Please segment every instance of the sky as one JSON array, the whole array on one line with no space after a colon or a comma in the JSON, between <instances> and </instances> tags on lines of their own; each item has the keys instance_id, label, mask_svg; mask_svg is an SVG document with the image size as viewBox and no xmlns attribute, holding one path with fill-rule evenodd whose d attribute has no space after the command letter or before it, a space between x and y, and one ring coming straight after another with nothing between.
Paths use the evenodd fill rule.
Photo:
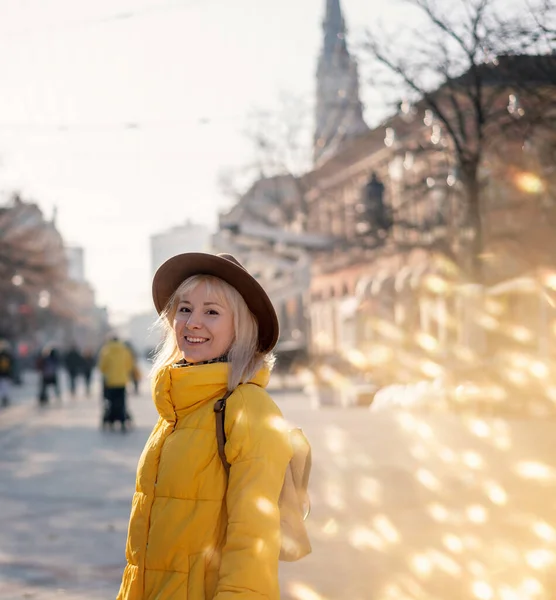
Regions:
<instances>
[{"instance_id":1,"label":"sky","mask_svg":"<svg viewBox=\"0 0 556 600\"><path fill-rule=\"evenodd\" d=\"M218 184L221 172L239 170L254 159L253 149L245 134L250 114L260 110L276 114L280 109L280 95L292 95L311 108L326 0L0 0L0 193L4 198L15 188L37 203L50 219L56 206L57 225L67 243L84 247L86 277L96 290L97 304L107 307L116 321L151 308L149 236L189 220L215 228L218 212L231 204ZM351 42L360 40L367 26L383 23L394 29L406 14L395 0L342 0ZM370 119L383 102L362 77L362 93Z\"/></svg>"}]
</instances>

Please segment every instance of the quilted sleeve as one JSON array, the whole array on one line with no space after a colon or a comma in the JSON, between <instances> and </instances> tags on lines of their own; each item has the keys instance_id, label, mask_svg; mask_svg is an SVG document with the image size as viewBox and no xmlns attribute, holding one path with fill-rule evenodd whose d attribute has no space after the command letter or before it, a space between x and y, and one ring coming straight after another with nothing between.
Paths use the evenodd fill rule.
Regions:
<instances>
[{"instance_id":1,"label":"quilted sleeve","mask_svg":"<svg viewBox=\"0 0 556 600\"><path fill-rule=\"evenodd\" d=\"M227 495L228 523L227 540L223 550L217 590L214 600L251 600L264 598L279 599L278 576L278 561L280 549L280 517L278 501L286 469L292 454L285 423L280 410L264 390L254 385L248 384L240 387L229 400L226 412L226 456L231 465Z\"/></svg>"}]
</instances>

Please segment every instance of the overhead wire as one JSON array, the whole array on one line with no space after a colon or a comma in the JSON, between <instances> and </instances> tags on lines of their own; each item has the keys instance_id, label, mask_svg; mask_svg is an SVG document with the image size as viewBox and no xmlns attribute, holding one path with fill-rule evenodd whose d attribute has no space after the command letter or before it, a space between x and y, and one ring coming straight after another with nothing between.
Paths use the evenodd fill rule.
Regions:
<instances>
[{"instance_id":1,"label":"overhead wire","mask_svg":"<svg viewBox=\"0 0 556 600\"><path fill-rule=\"evenodd\" d=\"M62 23L55 23L41 27L25 29L18 31L1 31L2 37L18 37L33 34L48 34L85 28L99 26L128 21L156 13L162 13L175 10L188 9L207 1L207 0L175 0L169 2L145 5L140 8L125 10L105 16L93 17Z\"/></svg>"}]
</instances>

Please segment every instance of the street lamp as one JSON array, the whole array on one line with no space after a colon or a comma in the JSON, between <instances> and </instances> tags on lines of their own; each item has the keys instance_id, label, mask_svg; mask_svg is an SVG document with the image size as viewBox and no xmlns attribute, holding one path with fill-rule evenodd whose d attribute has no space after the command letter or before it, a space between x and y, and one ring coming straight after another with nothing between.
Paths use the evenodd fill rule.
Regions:
<instances>
[{"instance_id":1,"label":"street lamp","mask_svg":"<svg viewBox=\"0 0 556 600\"><path fill-rule=\"evenodd\" d=\"M17 274L12 277L11 281L14 286L19 287L24 283L24 279L21 275Z\"/></svg>"},{"instance_id":2,"label":"street lamp","mask_svg":"<svg viewBox=\"0 0 556 600\"><path fill-rule=\"evenodd\" d=\"M39 293L38 306L42 308L47 308L50 304L50 294L48 291L44 290Z\"/></svg>"},{"instance_id":3,"label":"street lamp","mask_svg":"<svg viewBox=\"0 0 556 600\"><path fill-rule=\"evenodd\" d=\"M530 172L520 172L515 176L514 181L516 186L522 191L526 193L533 194L539 194L545 191L545 185L543 181L539 176L534 173Z\"/></svg>"}]
</instances>

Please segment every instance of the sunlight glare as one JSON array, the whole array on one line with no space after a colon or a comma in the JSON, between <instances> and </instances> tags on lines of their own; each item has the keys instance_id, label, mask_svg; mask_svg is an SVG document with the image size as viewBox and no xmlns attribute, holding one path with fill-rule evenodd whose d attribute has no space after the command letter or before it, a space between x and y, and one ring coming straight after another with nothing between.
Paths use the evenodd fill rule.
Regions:
<instances>
[{"instance_id":1,"label":"sunlight glare","mask_svg":"<svg viewBox=\"0 0 556 600\"><path fill-rule=\"evenodd\" d=\"M346 505L344 497L344 490L338 481L329 480L326 485L325 491L325 495L326 503L332 508L339 510L345 509Z\"/></svg>"},{"instance_id":2,"label":"sunlight glare","mask_svg":"<svg viewBox=\"0 0 556 600\"><path fill-rule=\"evenodd\" d=\"M358 527L350 532L349 539L351 546L357 549L362 550L370 548L377 550L383 550L385 547L385 541L374 531L365 527Z\"/></svg>"},{"instance_id":3,"label":"sunlight glare","mask_svg":"<svg viewBox=\"0 0 556 600\"><path fill-rule=\"evenodd\" d=\"M484 468L484 461L478 453L474 451L467 451L463 453L462 459L464 464L471 469L476 469L476 470Z\"/></svg>"},{"instance_id":4,"label":"sunlight glare","mask_svg":"<svg viewBox=\"0 0 556 600\"><path fill-rule=\"evenodd\" d=\"M478 578L482 578L487 574L487 570L484 564L477 560L473 560L468 563L468 569L471 574Z\"/></svg>"},{"instance_id":5,"label":"sunlight glare","mask_svg":"<svg viewBox=\"0 0 556 600\"><path fill-rule=\"evenodd\" d=\"M427 510L433 519L439 523L447 521L449 517L449 513L447 509L443 506L437 503L432 504L428 505Z\"/></svg>"},{"instance_id":6,"label":"sunlight glare","mask_svg":"<svg viewBox=\"0 0 556 600\"><path fill-rule=\"evenodd\" d=\"M506 504L508 500L508 497L506 492L500 485L493 481L485 482L485 490L490 500L495 504L500 506Z\"/></svg>"},{"instance_id":7,"label":"sunlight glare","mask_svg":"<svg viewBox=\"0 0 556 600\"><path fill-rule=\"evenodd\" d=\"M555 469L543 463L532 461L520 461L515 468L516 472L522 477L526 479L547 480L555 478Z\"/></svg>"},{"instance_id":8,"label":"sunlight glare","mask_svg":"<svg viewBox=\"0 0 556 600\"><path fill-rule=\"evenodd\" d=\"M472 433L478 437L483 438L488 438L491 433L491 429L489 425L483 420L477 419L473 419L470 423L470 429Z\"/></svg>"},{"instance_id":9,"label":"sunlight glare","mask_svg":"<svg viewBox=\"0 0 556 600\"><path fill-rule=\"evenodd\" d=\"M535 596L539 596L543 591L543 587L541 583L536 579L532 577L525 579L520 587L522 591L522 594L526 594L525 598L530 598ZM521 595L520 600L524 597Z\"/></svg>"},{"instance_id":10,"label":"sunlight glare","mask_svg":"<svg viewBox=\"0 0 556 600\"><path fill-rule=\"evenodd\" d=\"M387 517L383 515L378 515L373 521L373 526L378 533L382 536L384 540L390 543L395 543L399 542L400 538L399 532Z\"/></svg>"},{"instance_id":11,"label":"sunlight glare","mask_svg":"<svg viewBox=\"0 0 556 600\"><path fill-rule=\"evenodd\" d=\"M421 468L417 470L416 477L419 482L425 487L433 491L437 491L441 488L441 484L439 480L429 471L425 469Z\"/></svg>"},{"instance_id":12,"label":"sunlight glare","mask_svg":"<svg viewBox=\"0 0 556 600\"><path fill-rule=\"evenodd\" d=\"M538 521L534 523L532 528L535 534L542 539L548 542L556 542L556 530L552 526L545 522L541 521Z\"/></svg>"},{"instance_id":13,"label":"sunlight glare","mask_svg":"<svg viewBox=\"0 0 556 600\"><path fill-rule=\"evenodd\" d=\"M365 477L360 479L359 484L359 493L362 499L367 501L372 504L379 504L382 499L382 492L380 483L376 479L369 477Z\"/></svg>"},{"instance_id":14,"label":"sunlight glare","mask_svg":"<svg viewBox=\"0 0 556 600\"><path fill-rule=\"evenodd\" d=\"M417 422L416 429L417 432L422 438L427 439L432 439L434 436L432 428L426 423L421 421L422 422Z\"/></svg>"},{"instance_id":15,"label":"sunlight glare","mask_svg":"<svg viewBox=\"0 0 556 600\"><path fill-rule=\"evenodd\" d=\"M519 592L508 586L503 586L498 589L498 594L501 600L525 600L520 596Z\"/></svg>"},{"instance_id":16,"label":"sunlight glare","mask_svg":"<svg viewBox=\"0 0 556 600\"><path fill-rule=\"evenodd\" d=\"M330 426L325 429L325 435L326 445L328 449L333 453L344 453L346 448L345 447L345 432L338 427Z\"/></svg>"},{"instance_id":17,"label":"sunlight glare","mask_svg":"<svg viewBox=\"0 0 556 600\"><path fill-rule=\"evenodd\" d=\"M339 531L339 527L337 521L333 518L331 518L323 525L322 530L323 533L328 536L331 537L335 536L338 532Z\"/></svg>"},{"instance_id":18,"label":"sunlight glare","mask_svg":"<svg viewBox=\"0 0 556 600\"><path fill-rule=\"evenodd\" d=\"M477 524L485 523L487 521L488 517L486 509L480 505L472 505L467 508L466 511L467 516L470 521Z\"/></svg>"},{"instance_id":19,"label":"sunlight glare","mask_svg":"<svg viewBox=\"0 0 556 600\"><path fill-rule=\"evenodd\" d=\"M494 597L494 593L492 587L487 583L483 581L475 581L472 586L472 591L474 596L480 600L490 600Z\"/></svg>"},{"instance_id":20,"label":"sunlight glare","mask_svg":"<svg viewBox=\"0 0 556 600\"><path fill-rule=\"evenodd\" d=\"M288 593L292 596L293 600L325 600L325 597L320 595L314 590L305 584L298 582L293 582L288 585Z\"/></svg>"},{"instance_id":21,"label":"sunlight glare","mask_svg":"<svg viewBox=\"0 0 556 600\"><path fill-rule=\"evenodd\" d=\"M539 194L544 192L546 188L544 181L536 174L531 172L521 172L515 175L514 180L515 185L522 191L529 194Z\"/></svg>"},{"instance_id":22,"label":"sunlight glare","mask_svg":"<svg viewBox=\"0 0 556 600\"><path fill-rule=\"evenodd\" d=\"M425 460L430 457L430 453L427 449L423 444L416 444L411 447L410 452L412 456L418 460Z\"/></svg>"},{"instance_id":23,"label":"sunlight glare","mask_svg":"<svg viewBox=\"0 0 556 600\"><path fill-rule=\"evenodd\" d=\"M430 576L433 567L432 563L429 557L423 554L415 554L410 560L410 564L411 568L415 574L424 577Z\"/></svg>"},{"instance_id":24,"label":"sunlight glare","mask_svg":"<svg viewBox=\"0 0 556 600\"><path fill-rule=\"evenodd\" d=\"M547 365L540 361L535 361L530 364L529 369L532 375L540 379L544 379L548 376L549 372Z\"/></svg>"},{"instance_id":25,"label":"sunlight glare","mask_svg":"<svg viewBox=\"0 0 556 600\"><path fill-rule=\"evenodd\" d=\"M462 571L462 567L452 558L446 554L437 550L434 550L429 553L434 564L440 569L451 576L456 577L460 576Z\"/></svg>"},{"instance_id":26,"label":"sunlight glare","mask_svg":"<svg viewBox=\"0 0 556 600\"><path fill-rule=\"evenodd\" d=\"M264 497L259 497L256 501L257 508L264 514L268 515L272 515L274 511L275 507L272 502L268 499Z\"/></svg>"},{"instance_id":27,"label":"sunlight glare","mask_svg":"<svg viewBox=\"0 0 556 600\"><path fill-rule=\"evenodd\" d=\"M556 559L556 555L551 551L544 549L538 549L527 552L525 557L527 564L531 567L536 570L541 570L554 563Z\"/></svg>"},{"instance_id":28,"label":"sunlight glare","mask_svg":"<svg viewBox=\"0 0 556 600\"><path fill-rule=\"evenodd\" d=\"M443 372L442 366L432 361L428 360L422 360L420 366L422 373L427 376L433 378L440 377Z\"/></svg>"},{"instance_id":29,"label":"sunlight glare","mask_svg":"<svg viewBox=\"0 0 556 600\"><path fill-rule=\"evenodd\" d=\"M425 350L430 352L434 352L438 350L439 344L438 340L432 336L423 332L418 332L415 337L418 345Z\"/></svg>"},{"instance_id":30,"label":"sunlight glare","mask_svg":"<svg viewBox=\"0 0 556 600\"><path fill-rule=\"evenodd\" d=\"M464 548L463 542L457 535L453 534L446 534L442 539L444 546L454 554L458 554L462 552Z\"/></svg>"},{"instance_id":31,"label":"sunlight glare","mask_svg":"<svg viewBox=\"0 0 556 600\"><path fill-rule=\"evenodd\" d=\"M456 456L454 452L449 448L448 447L444 447L439 451L439 455L442 461L446 463L452 463L456 460Z\"/></svg>"}]
</instances>

